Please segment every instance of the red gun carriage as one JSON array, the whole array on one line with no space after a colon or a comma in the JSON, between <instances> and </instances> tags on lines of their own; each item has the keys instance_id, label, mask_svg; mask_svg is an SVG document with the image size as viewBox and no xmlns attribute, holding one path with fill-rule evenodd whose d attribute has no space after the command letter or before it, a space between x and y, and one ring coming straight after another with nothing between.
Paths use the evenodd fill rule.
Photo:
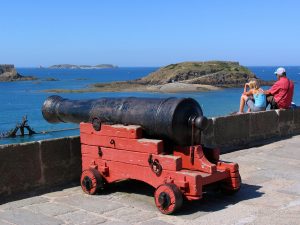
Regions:
<instances>
[{"instance_id":1,"label":"red gun carriage","mask_svg":"<svg viewBox=\"0 0 300 225\"><path fill-rule=\"evenodd\" d=\"M223 162L219 160L219 149L210 149L208 152L210 155L208 160L205 155L202 146L198 145L186 147L178 147L173 150L173 154L166 154L163 144L162 140L147 139L142 137L142 129L140 126L108 125L102 125L100 131L95 131L91 123L80 123L80 131L82 158L82 167L81 186L85 193L93 194L105 187L104 184L126 179L133 179L142 181L152 186L156 189L154 195L156 207L164 214L169 214L180 208L182 204L183 196L190 200L196 200L201 199L203 186L217 182L219 182L226 191L235 191L239 189L240 185L240 177L237 164L233 163Z\"/></svg>"},{"instance_id":2,"label":"red gun carriage","mask_svg":"<svg viewBox=\"0 0 300 225\"><path fill-rule=\"evenodd\" d=\"M209 149L199 144L200 138L199 132L193 131L197 129L201 131L205 126L206 118L202 116L201 107L192 99L173 99L153 100L147 120L134 123L142 125L130 125L133 117L139 118L139 114L128 114L140 107L137 103L144 101L136 98L124 99L116 104L115 100L105 99L94 101L88 105L86 101L70 101L57 96L52 96L45 101L43 108L43 115L49 122L68 121L73 122L86 121L80 123L80 134L82 158L82 173L80 182L84 192L88 194L95 194L103 189L106 184L126 179L133 179L142 181L154 187L155 191L154 196L156 206L163 214L171 214L180 208L184 197L189 200L197 200L202 198L203 188L212 184L217 184L224 191L233 193L239 190L241 183L238 165L236 163L224 162L219 159L220 152L219 148ZM76 114L82 112L82 107L90 114L85 118ZM167 121L158 116L157 111L165 116L169 114L172 118ZM166 129L152 124L163 124L167 127L170 123L172 129ZM121 118L107 118L112 114L119 114ZM148 114L149 110L146 105L141 113ZM156 117L150 118L154 111ZM181 121L182 116L189 119ZM108 124L112 121L118 124ZM188 145L188 138L192 144ZM153 138L153 136L160 137L165 138ZM183 133L182 138L179 133Z\"/></svg>"}]
</instances>

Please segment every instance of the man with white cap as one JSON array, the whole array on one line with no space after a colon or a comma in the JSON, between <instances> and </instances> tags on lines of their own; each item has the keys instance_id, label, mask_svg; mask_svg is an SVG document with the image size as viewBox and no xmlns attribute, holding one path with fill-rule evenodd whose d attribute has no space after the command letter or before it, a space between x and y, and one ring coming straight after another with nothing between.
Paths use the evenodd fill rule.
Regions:
<instances>
[{"instance_id":1,"label":"man with white cap","mask_svg":"<svg viewBox=\"0 0 300 225\"><path fill-rule=\"evenodd\" d=\"M294 90L294 83L286 77L286 72L285 68L281 67L280 67L275 71L276 77L277 75L277 80L270 89L264 92L267 96L267 104L271 104L271 109L286 109L290 108L293 96Z\"/></svg>"}]
</instances>

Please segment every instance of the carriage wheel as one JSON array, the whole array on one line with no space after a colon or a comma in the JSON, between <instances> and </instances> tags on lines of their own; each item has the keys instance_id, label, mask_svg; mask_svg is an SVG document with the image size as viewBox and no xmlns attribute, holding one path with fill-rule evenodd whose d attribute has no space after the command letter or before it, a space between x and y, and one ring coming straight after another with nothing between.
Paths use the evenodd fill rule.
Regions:
<instances>
[{"instance_id":1,"label":"carriage wheel","mask_svg":"<svg viewBox=\"0 0 300 225\"><path fill-rule=\"evenodd\" d=\"M104 180L104 179L100 173L95 169L89 169L84 171L83 170L81 177L81 186L83 191L88 194L92 195L96 194L99 189L103 188L105 183Z\"/></svg>"},{"instance_id":2,"label":"carriage wheel","mask_svg":"<svg viewBox=\"0 0 300 225\"><path fill-rule=\"evenodd\" d=\"M181 191L179 190L175 184L170 183L168 184L163 184L158 187L154 193L155 203L158 209L164 214L172 214L182 206L183 199Z\"/></svg>"}]
</instances>

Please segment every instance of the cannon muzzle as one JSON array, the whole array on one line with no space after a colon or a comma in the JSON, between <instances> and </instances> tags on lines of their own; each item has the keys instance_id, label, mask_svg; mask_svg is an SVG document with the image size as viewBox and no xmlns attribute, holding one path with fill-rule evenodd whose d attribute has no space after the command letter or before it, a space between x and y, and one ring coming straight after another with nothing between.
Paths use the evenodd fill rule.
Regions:
<instances>
[{"instance_id":1,"label":"cannon muzzle","mask_svg":"<svg viewBox=\"0 0 300 225\"><path fill-rule=\"evenodd\" d=\"M89 122L93 123L95 129L97 129L97 122L113 124L137 125L141 125L146 135L151 137L167 139L181 146L200 144L201 138L201 131L205 129L207 125L207 118L203 116L202 110L199 104L192 98L138 98L134 97L122 98L104 98L85 100L73 100L65 99L59 96L50 96L45 101L42 108L43 117L50 123L67 122L77 123L84 122Z\"/></svg>"}]
</instances>

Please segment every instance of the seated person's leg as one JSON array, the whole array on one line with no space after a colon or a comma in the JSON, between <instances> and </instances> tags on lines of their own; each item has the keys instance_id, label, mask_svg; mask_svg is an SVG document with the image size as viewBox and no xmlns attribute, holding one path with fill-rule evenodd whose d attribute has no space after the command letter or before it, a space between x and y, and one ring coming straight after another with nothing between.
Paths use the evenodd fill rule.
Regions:
<instances>
[{"instance_id":1,"label":"seated person's leg","mask_svg":"<svg viewBox=\"0 0 300 225\"><path fill-rule=\"evenodd\" d=\"M240 106L239 111L241 114L244 110L245 103L248 97L249 96L243 95L242 94L240 101Z\"/></svg>"},{"instance_id":2,"label":"seated person's leg","mask_svg":"<svg viewBox=\"0 0 300 225\"><path fill-rule=\"evenodd\" d=\"M253 112L255 107L254 102L254 100L252 98L248 97L246 101L246 104L248 108L248 112Z\"/></svg>"}]
</instances>

